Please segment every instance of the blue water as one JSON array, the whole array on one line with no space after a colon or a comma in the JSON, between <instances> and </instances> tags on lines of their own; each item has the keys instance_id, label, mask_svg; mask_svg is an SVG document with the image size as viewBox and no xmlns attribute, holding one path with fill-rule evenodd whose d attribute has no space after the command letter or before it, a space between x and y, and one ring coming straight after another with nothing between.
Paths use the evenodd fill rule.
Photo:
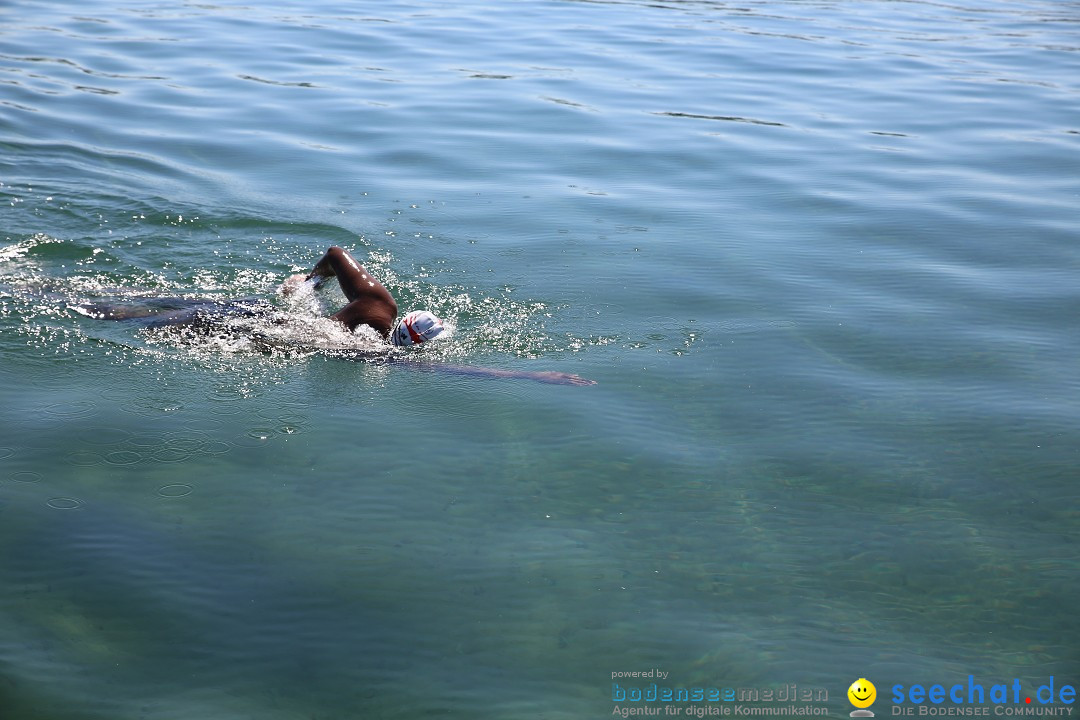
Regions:
<instances>
[{"instance_id":1,"label":"blue water","mask_svg":"<svg viewBox=\"0 0 1080 720\"><path fill-rule=\"evenodd\" d=\"M890 686L961 682L1080 683L1080 516L1076 480L1080 457L1080 289L1080 2L570 1L211 4L89 0L78 4L13 1L0 5L0 712L4 718L580 718L612 715L612 673L662 668L672 686L826 687L831 716L847 715L846 687L863 676L878 685L878 716L889 713ZM372 338L346 334L320 318L344 303L338 289L288 302L274 290L333 244L348 248L391 290L403 310L424 306L447 318L454 332L416 354L424 362L578 374L598 384L581 388L353 361ZM150 297L268 297L291 323L210 333L88 318L78 304Z\"/></svg>"}]
</instances>

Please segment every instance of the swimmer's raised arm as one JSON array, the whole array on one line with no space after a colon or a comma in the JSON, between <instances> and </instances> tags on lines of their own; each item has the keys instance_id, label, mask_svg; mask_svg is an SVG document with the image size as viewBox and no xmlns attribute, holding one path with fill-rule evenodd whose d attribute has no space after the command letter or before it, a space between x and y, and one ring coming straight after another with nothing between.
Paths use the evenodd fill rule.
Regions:
<instances>
[{"instance_id":1,"label":"swimmer's raised arm","mask_svg":"<svg viewBox=\"0 0 1080 720\"><path fill-rule=\"evenodd\" d=\"M362 324L368 325L387 338L397 316L397 304L386 288L346 251L338 246L331 246L304 280L336 277L342 290L349 303L330 317L345 324L350 330ZM298 281L293 278L287 280L282 289L283 293L288 294L296 289Z\"/></svg>"},{"instance_id":2,"label":"swimmer's raised arm","mask_svg":"<svg viewBox=\"0 0 1080 720\"><path fill-rule=\"evenodd\" d=\"M363 296L380 295L392 301L392 297L382 284L377 280L346 251L338 246L332 246L315 265L312 271L308 274L307 279L336 277L346 297L351 301Z\"/></svg>"}]
</instances>

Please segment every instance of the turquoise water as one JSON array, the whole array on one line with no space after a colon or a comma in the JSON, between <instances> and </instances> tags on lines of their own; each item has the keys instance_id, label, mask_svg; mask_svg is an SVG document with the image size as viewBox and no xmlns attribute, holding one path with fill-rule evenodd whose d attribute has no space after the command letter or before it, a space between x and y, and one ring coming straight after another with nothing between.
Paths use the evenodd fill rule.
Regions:
<instances>
[{"instance_id":1,"label":"turquoise water","mask_svg":"<svg viewBox=\"0 0 1080 720\"><path fill-rule=\"evenodd\" d=\"M832 716L847 714L846 687L861 676L877 683L881 716L892 684L1020 681L1027 693L1048 681L1080 682L1078 455L1080 208L1080 2L957 2L436 2L227 4L15 2L0 7L0 713L4 718L580 718L612 715L612 672L663 669L673 686L827 687ZM408 308L429 307L454 324L453 336L421 350L424 360L509 370L571 372L598 382L589 388L465 376L341 358L334 349L370 346L317 320L343 302L337 289L281 306L287 342L264 352L240 331L206 335L97 320L72 311L72 304L122 296L269 297L287 274L307 269L331 243L350 248Z\"/></svg>"}]
</instances>

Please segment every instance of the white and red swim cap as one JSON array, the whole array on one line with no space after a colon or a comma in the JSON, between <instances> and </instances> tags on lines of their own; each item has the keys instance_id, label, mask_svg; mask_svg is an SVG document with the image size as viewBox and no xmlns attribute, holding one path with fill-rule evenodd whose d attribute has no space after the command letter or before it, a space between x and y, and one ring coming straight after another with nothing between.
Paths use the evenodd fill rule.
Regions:
<instances>
[{"instance_id":1,"label":"white and red swim cap","mask_svg":"<svg viewBox=\"0 0 1080 720\"><path fill-rule=\"evenodd\" d=\"M390 338L392 343L397 346L405 346L416 345L435 338L444 331L443 321L428 311L414 311L406 314L392 331Z\"/></svg>"}]
</instances>

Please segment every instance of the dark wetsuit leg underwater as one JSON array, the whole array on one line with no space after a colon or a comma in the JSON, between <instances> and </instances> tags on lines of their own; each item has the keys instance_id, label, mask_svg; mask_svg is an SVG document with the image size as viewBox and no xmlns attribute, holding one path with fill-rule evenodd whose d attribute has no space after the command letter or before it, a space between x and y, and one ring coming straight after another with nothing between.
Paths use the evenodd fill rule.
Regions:
<instances>
[{"instance_id":1,"label":"dark wetsuit leg underwater","mask_svg":"<svg viewBox=\"0 0 1080 720\"><path fill-rule=\"evenodd\" d=\"M236 300L219 300L200 298L162 297L150 297L121 301L94 301L76 306L80 312L94 318L112 320L134 320L147 327L160 327L174 325L210 325L230 317L255 317L269 314L271 307L266 301L256 298L247 298Z\"/></svg>"}]
</instances>

